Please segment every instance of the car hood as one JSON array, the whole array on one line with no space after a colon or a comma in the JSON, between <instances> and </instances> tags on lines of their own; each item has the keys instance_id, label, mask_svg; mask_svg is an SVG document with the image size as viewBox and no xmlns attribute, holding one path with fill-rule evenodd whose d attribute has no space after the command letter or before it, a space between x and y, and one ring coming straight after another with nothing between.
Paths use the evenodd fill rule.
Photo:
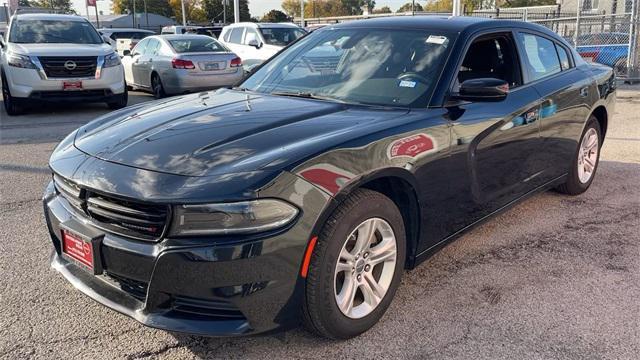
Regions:
<instances>
[{"instance_id":1,"label":"car hood","mask_svg":"<svg viewBox=\"0 0 640 360\"><path fill-rule=\"evenodd\" d=\"M83 152L106 161L148 170L188 176L206 176L264 170L279 170L338 145L380 128L388 120L408 113L403 109L381 109L322 101L276 96L229 90L219 90L169 99L123 109L96 120L79 129L74 142L76 147ZM379 124L372 127L366 124Z\"/></svg>"},{"instance_id":2,"label":"car hood","mask_svg":"<svg viewBox=\"0 0 640 360\"><path fill-rule=\"evenodd\" d=\"M9 51L29 56L72 56L95 56L102 56L113 52L112 47L108 44L56 44L52 43L44 44L27 44L9 43Z\"/></svg>"}]
</instances>

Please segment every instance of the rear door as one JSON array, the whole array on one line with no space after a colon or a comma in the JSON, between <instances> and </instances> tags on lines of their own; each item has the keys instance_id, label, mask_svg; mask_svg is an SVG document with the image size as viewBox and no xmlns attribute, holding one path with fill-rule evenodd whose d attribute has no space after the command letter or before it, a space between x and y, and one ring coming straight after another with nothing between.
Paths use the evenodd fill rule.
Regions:
<instances>
[{"instance_id":1,"label":"rear door","mask_svg":"<svg viewBox=\"0 0 640 360\"><path fill-rule=\"evenodd\" d=\"M144 53L148 44L149 39L144 39L136 45L132 51L131 56L131 70L134 84L139 86L143 85L143 69L144 64L142 60L143 60Z\"/></svg>"},{"instance_id":2,"label":"rear door","mask_svg":"<svg viewBox=\"0 0 640 360\"><path fill-rule=\"evenodd\" d=\"M227 36L225 44L228 47L241 58L244 58L244 50L245 46L241 44L244 37L245 28L241 26L237 26L239 27L234 27L229 29L229 33Z\"/></svg>"},{"instance_id":3,"label":"rear door","mask_svg":"<svg viewBox=\"0 0 640 360\"><path fill-rule=\"evenodd\" d=\"M574 66L574 62L570 51L554 39L543 34L525 31L517 33L517 42L521 52L525 69L526 82L530 84L535 88L541 99L540 118L540 127L542 142L540 161L544 168L540 176L543 182L548 182L568 172L569 167L572 163L584 122L589 113L589 100L592 95L596 91L589 76Z\"/></svg>"},{"instance_id":4,"label":"rear door","mask_svg":"<svg viewBox=\"0 0 640 360\"><path fill-rule=\"evenodd\" d=\"M151 72L154 59L157 54L160 47L160 41L154 38L150 38L142 56L139 61L140 66L139 67L139 84L147 87L151 87Z\"/></svg>"}]
</instances>

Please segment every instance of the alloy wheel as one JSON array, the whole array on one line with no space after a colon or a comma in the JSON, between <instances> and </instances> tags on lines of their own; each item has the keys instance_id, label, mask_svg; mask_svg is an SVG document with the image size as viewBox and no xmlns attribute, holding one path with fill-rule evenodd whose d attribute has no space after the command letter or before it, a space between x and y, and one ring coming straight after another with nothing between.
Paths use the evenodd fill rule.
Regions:
<instances>
[{"instance_id":1,"label":"alloy wheel","mask_svg":"<svg viewBox=\"0 0 640 360\"><path fill-rule=\"evenodd\" d=\"M578 159L577 163L578 177L581 183L585 184L590 180L594 173L598 159L599 143L598 134L594 128L589 128L582 139L580 147L578 151Z\"/></svg>"},{"instance_id":2,"label":"alloy wheel","mask_svg":"<svg viewBox=\"0 0 640 360\"><path fill-rule=\"evenodd\" d=\"M334 291L335 299L339 309L345 316L355 319L362 318L370 314L380 303L389 289L394 276L397 258L397 240L390 223L380 218L369 218L355 228L344 242L334 272Z\"/></svg>"}]
</instances>

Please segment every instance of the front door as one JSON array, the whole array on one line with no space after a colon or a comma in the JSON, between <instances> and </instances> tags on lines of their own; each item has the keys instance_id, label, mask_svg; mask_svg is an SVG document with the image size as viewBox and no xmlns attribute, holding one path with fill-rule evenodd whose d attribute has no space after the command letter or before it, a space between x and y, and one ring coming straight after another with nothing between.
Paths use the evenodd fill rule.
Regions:
<instances>
[{"instance_id":1,"label":"front door","mask_svg":"<svg viewBox=\"0 0 640 360\"><path fill-rule=\"evenodd\" d=\"M541 141L539 130L539 95L533 87L524 85L516 46L511 32L483 35L473 41L467 51L451 91L455 93L462 82L469 79L494 78L505 80L511 87L506 99L499 102L468 102L447 107L452 139L449 177L452 197L449 202L450 206L447 229L450 234L461 230L502 207L540 185L540 174L545 167L540 163Z\"/></svg>"}]
</instances>

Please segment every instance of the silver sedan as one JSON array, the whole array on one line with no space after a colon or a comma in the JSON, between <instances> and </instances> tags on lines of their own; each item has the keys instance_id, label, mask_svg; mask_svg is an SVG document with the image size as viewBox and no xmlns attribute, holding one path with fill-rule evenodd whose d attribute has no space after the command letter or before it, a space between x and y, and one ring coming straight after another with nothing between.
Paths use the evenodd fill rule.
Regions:
<instances>
[{"instance_id":1,"label":"silver sedan","mask_svg":"<svg viewBox=\"0 0 640 360\"><path fill-rule=\"evenodd\" d=\"M157 99L170 94L180 94L213 89L233 85L243 79L242 60L222 44L209 36L199 35L162 35L148 37L142 40L129 52L125 50L122 61L125 71L125 77L128 87L151 91Z\"/></svg>"}]
</instances>

